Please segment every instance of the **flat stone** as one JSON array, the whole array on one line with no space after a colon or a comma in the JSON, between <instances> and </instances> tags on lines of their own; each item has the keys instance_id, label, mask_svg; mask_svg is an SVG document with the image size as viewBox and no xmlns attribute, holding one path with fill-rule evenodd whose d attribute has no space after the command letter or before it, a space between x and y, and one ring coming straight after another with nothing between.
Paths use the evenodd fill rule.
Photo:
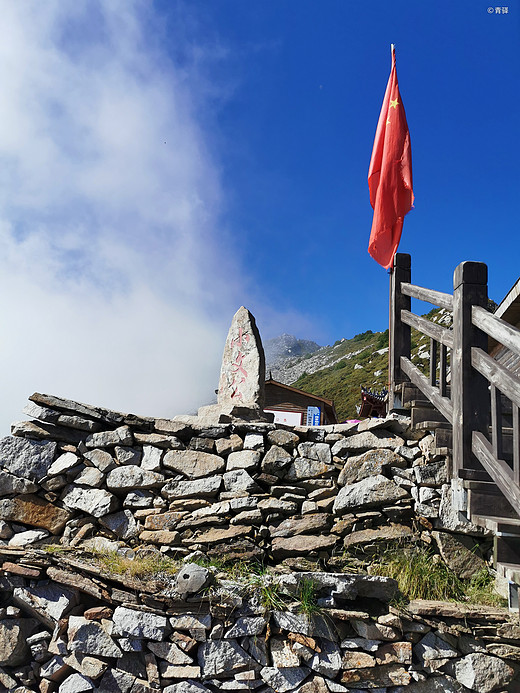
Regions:
<instances>
[{"instance_id":1,"label":"flat stone","mask_svg":"<svg viewBox=\"0 0 520 693\"><path fill-rule=\"evenodd\" d=\"M47 474L48 470L54 459L57 443L33 440L9 436L0 440L0 465L7 471L16 476L24 478L34 482L40 482Z\"/></svg>"},{"instance_id":2,"label":"flat stone","mask_svg":"<svg viewBox=\"0 0 520 693\"><path fill-rule=\"evenodd\" d=\"M102 489L81 488L73 485L66 487L61 501L69 508L80 510L97 518L107 515L117 509L119 502L116 496Z\"/></svg>"},{"instance_id":3,"label":"flat stone","mask_svg":"<svg viewBox=\"0 0 520 693\"><path fill-rule=\"evenodd\" d=\"M103 693L129 693L135 681L136 677L123 670L114 667L110 667L103 676L97 690Z\"/></svg>"},{"instance_id":4,"label":"flat stone","mask_svg":"<svg viewBox=\"0 0 520 693\"><path fill-rule=\"evenodd\" d=\"M478 691L478 693L491 693L492 691L503 690L511 681L515 674L515 670L505 662L499 658L488 655L477 653L472 653L455 662L454 668L457 681L473 691Z\"/></svg>"},{"instance_id":5,"label":"flat stone","mask_svg":"<svg viewBox=\"0 0 520 693\"><path fill-rule=\"evenodd\" d=\"M411 680L411 675L405 668L397 664L392 664L388 665L360 669L351 669L344 672L341 678L341 682L346 684L350 689L355 686L362 689L385 688L391 686L407 686Z\"/></svg>"},{"instance_id":6,"label":"flat stone","mask_svg":"<svg viewBox=\"0 0 520 693\"><path fill-rule=\"evenodd\" d=\"M209 630L211 627L211 615L209 614L186 613L170 617L169 621L171 626L174 631L181 630L186 630L190 631L195 630Z\"/></svg>"},{"instance_id":7,"label":"flat stone","mask_svg":"<svg viewBox=\"0 0 520 693\"><path fill-rule=\"evenodd\" d=\"M281 478L284 476L288 467L291 463L293 459L291 454L282 447L276 445L272 445L262 460L261 468L264 473L271 474Z\"/></svg>"},{"instance_id":8,"label":"flat stone","mask_svg":"<svg viewBox=\"0 0 520 693\"><path fill-rule=\"evenodd\" d=\"M77 591L74 591L60 585L50 583L31 587L19 587L14 589L13 594L14 602L30 613L47 626L52 629L62 616L70 609L78 604L79 600Z\"/></svg>"},{"instance_id":9,"label":"flat stone","mask_svg":"<svg viewBox=\"0 0 520 693\"><path fill-rule=\"evenodd\" d=\"M95 689L95 684L93 680L77 672L68 676L59 686L58 693L81 693L84 691L90 691Z\"/></svg>"},{"instance_id":10,"label":"flat stone","mask_svg":"<svg viewBox=\"0 0 520 693\"><path fill-rule=\"evenodd\" d=\"M194 680L188 679L175 684L168 686L163 689L163 693L210 693L210 690L199 682Z\"/></svg>"},{"instance_id":11,"label":"flat stone","mask_svg":"<svg viewBox=\"0 0 520 693\"><path fill-rule=\"evenodd\" d=\"M134 447L124 446L118 446L116 445L114 449L115 456L118 464L121 465L134 465L138 466L141 464L142 454L142 450Z\"/></svg>"},{"instance_id":12,"label":"flat stone","mask_svg":"<svg viewBox=\"0 0 520 693\"><path fill-rule=\"evenodd\" d=\"M105 480L105 476L100 470L95 467L87 467L76 477L74 481L76 485L81 486L86 486L94 488L99 488Z\"/></svg>"},{"instance_id":13,"label":"flat stone","mask_svg":"<svg viewBox=\"0 0 520 693\"><path fill-rule=\"evenodd\" d=\"M366 451L381 448L396 449L405 444L404 439L398 436L393 435L387 431L381 430L376 430L375 432L369 431L355 434L335 443L332 449L332 455L342 457L355 451Z\"/></svg>"},{"instance_id":14,"label":"flat stone","mask_svg":"<svg viewBox=\"0 0 520 693\"><path fill-rule=\"evenodd\" d=\"M222 481L222 476L216 475L217 476L208 477L191 481L179 481L173 480L166 483L161 492L162 495L169 500L192 497L197 498L203 498L214 497L220 488Z\"/></svg>"},{"instance_id":15,"label":"flat stone","mask_svg":"<svg viewBox=\"0 0 520 693\"><path fill-rule=\"evenodd\" d=\"M258 502L257 507L264 513L268 513L293 514L297 512L297 503L290 501L284 501L274 498L265 498Z\"/></svg>"},{"instance_id":16,"label":"flat stone","mask_svg":"<svg viewBox=\"0 0 520 693\"><path fill-rule=\"evenodd\" d=\"M94 433L86 437L85 442L87 448L107 448L118 446L131 446L133 443L133 438L131 430L128 426L121 426L112 431L106 431Z\"/></svg>"},{"instance_id":17,"label":"flat stone","mask_svg":"<svg viewBox=\"0 0 520 693\"><path fill-rule=\"evenodd\" d=\"M273 445L282 447L287 449L292 450L297 446L300 440L298 435L292 432L281 429L277 429L268 433L268 441Z\"/></svg>"},{"instance_id":18,"label":"flat stone","mask_svg":"<svg viewBox=\"0 0 520 693\"><path fill-rule=\"evenodd\" d=\"M152 508L154 499L156 498L155 494L150 491L138 490L127 494L123 502L123 506L134 510Z\"/></svg>"},{"instance_id":19,"label":"flat stone","mask_svg":"<svg viewBox=\"0 0 520 693\"><path fill-rule=\"evenodd\" d=\"M224 637L227 638L235 638L247 636L254 636L259 635L264 631L267 622L264 616L251 616L249 617L239 617L231 628L226 633Z\"/></svg>"},{"instance_id":20,"label":"flat stone","mask_svg":"<svg viewBox=\"0 0 520 693\"><path fill-rule=\"evenodd\" d=\"M350 622L353 628L359 636L368 640L396 641L399 640L399 632L392 627L370 622L354 619Z\"/></svg>"},{"instance_id":21,"label":"flat stone","mask_svg":"<svg viewBox=\"0 0 520 693\"><path fill-rule=\"evenodd\" d=\"M237 469L225 472L223 476L224 486L226 491L239 492L243 491L251 493L258 492L261 490L258 485L245 469Z\"/></svg>"},{"instance_id":22,"label":"flat stone","mask_svg":"<svg viewBox=\"0 0 520 693\"><path fill-rule=\"evenodd\" d=\"M39 490L39 485L27 479L16 476L6 471L0 470L0 496L17 495L33 493Z\"/></svg>"},{"instance_id":23,"label":"flat stone","mask_svg":"<svg viewBox=\"0 0 520 693\"><path fill-rule=\"evenodd\" d=\"M260 670L260 675L264 682L278 693L285 693L293 690L298 686L302 684L305 679L310 673L310 669L303 667L295 667L280 669L273 667L265 667Z\"/></svg>"},{"instance_id":24,"label":"flat stone","mask_svg":"<svg viewBox=\"0 0 520 693\"><path fill-rule=\"evenodd\" d=\"M462 579L468 579L486 567L486 563L475 551L475 542L469 537L462 535L460 538L451 533L434 531L432 535L439 549L439 551L444 561L452 571Z\"/></svg>"},{"instance_id":25,"label":"flat stone","mask_svg":"<svg viewBox=\"0 0 520 693\"><path fill-rule=\"evenodd\" d=\"M303 458L320 462L327 465L332 463L331 447L325 443L320 443L308 441L307 442L303 442L298 445L298 455Z\"/></svg>"},{"instance_id":26,"label":"flat stone","mask_svg":"<svg viewBox=\"0 0 520 693\"><path fill-rule=\"evenodd\" d=\"M241 671L253 666L253 660L249 654L234 640L210 640L200 645L198 652L198 661L204 678L227 676L237 671Z\"/></svg>"},{"instance_id":27,"label":"flat stone","mask_svg":"<svg viewBox=\"0 0 520 693\"><path fill-rule=\"evenodd\" d=\"M132 513L128 510L124 510L117 513L100 518L100 523L120 538L126 540L137 536L139 532L139 527Z\"/></svg>"},{"instance_id":28,"label":"flat stone","mask_svg":"<svg viewBox=\"0 0 520 693\"><path fill-rule=\"evenodd\" d=\"M18 532L11 537L8 542L8 547L24 547L42 540L49 536L48 530L30 530L22 532Z\"/></svg>"},{"instance_id":29,"label":"flat stone","mask_svg":"<svg viewBox=\"0 0 520 693\"><path fill-rule=\"evenodd\" d=\"M68 639L68 647L71 652L79 652L83 654L100 656L105 657L122 657L122 651L116 643L99 622L87 619L81 616L69 616Z\"/></svg>"},{"instance_id":30,"label":"flat stone","mask_svg":"<svg viewBox=\"0 0 520 693\"><path fill-rule=\"evenodd\" d=\"M300 534L296 536L287 538L279 537L274 538L272 542L272 552L274 558L284 558L292 556L305 555L312 552L327 551L331 550L335 545L339 537L331 534L325 535L308 535Z\"/></svg>"},{"instance_id":31,"label":"flat stone","mask_svg":"<svg viewBox=\"0 0 520 693\"><path fill-rule=\"evenodd\" d=\"M293 652L291 644L288 640L281 638L271 637L269 641L272 665L278 669L282 669L292 667L298 667L300 663L298 655Z\"/></svg>"},{"instance_id":32,"label":"flat stone","mask_svg":"<svg viewBox=\"0 0 520 693\"><path fill-rule=\"evenodd\" d=\"M140 465L142 469L149 471L158 472L161 470L161 462L164 451L158 447L150 445L143 445L143 453L141 463Z\"/></svg>"},{"instance_id":33,"label":"flat stone","mask_svg":"<svg viewBox=\"0 0 520 693\"><path fill-rule=\"evenodd\" d=\"M260 336L254 317L247 309L241 306L234 316L226 340L222 361L217 400L220 406L230 405L255 406L263 410L265 393L265 358Z\"/></svg>"},{"instance_id":34,"label":"flat stone","mask_svg":"<svg viewBox=\"0 0 520 693\"><path fill-rule=\"evenodd\" d=\"M358 513L361 509L380 507L387 505L391 505L398 500L409 497L408 493L392 481L381 475L374 475L354 484L341 488L334 503L333 510L335 514L342 515L352 510Z\"/></svg>"},{"instance_id":35,"label":"flat stone","mask_svg":"<svg viewBox=\"0 0 520 693\"><path fill-rule=\"evenodd\" d=\"M215 442L215 448L218 455L225 455L232 454L236 452L241 451L243 446L243 442L242 438L235 433L226 438L218 438ZM229 457L228 459L228 465L229 463Z\"/></svg>"},{"instance_id":36,"label":"flat stone","mask_svg":"<svg viewBox=\"0 0 520 693\"><path fill-rule=\"evenodd\" d=\"M497 622L509 620L508 610L505 608L493 607L481 605L424 600L415 599L409 602L406 609L410 614L420 616L444 617L464 620L469 619ZM507 634L509 624L500 627L498 633L499 637L516 639L520 639L520 627L516 626L513 634ZM502 632L502 628L506 629Z\"/></svg>"},{"instance_id":37,"label":"flat stone","mask_svg":"<svg viewBox=\"0 0 520 693\"><path fill-rule=\"evenodd\" d=\"M417 484L428 487L440 488L444 484L448 483L447 468L447 464L445 460L440 461L422 465L414 466L414 471Z\"/></svg>"},{"instance_id":38,"label":"flat stone","mask_svg":"<svg viewBox=\"0 0 520 693\"><path fill-rule=\"evenodd\" d=\"M78 651L79 652L73 652L69 655L63 658L64 663L74 669L81 674L91 679L95 680L102 676L108 667L108 663L94 657L85 655Z\"/></svg>"},{"instance_id":39,"label":"flat stone","mask_svg":"<svg viewBox=\"0 0 520 693\"><path fill-rule=\"evenodd\" d=\"M168 642L151 642L147 644L148 649L158 657L173 665L180 665L191 664L193 663L193 659L176 645L176 644Z\"/></svg>"},{"instance_id":40,"label":"flat stone","mask_svg":"<svg viewBox=\"0 0 520 693\"><path fill-rule=\"evenodd\" d=\"M210 453L194 450L173 450L166 453L163 459L163 465L167 468L172 469L178 473L183 474L190 479L196 479L215 474L224 470L225 466L225 462L222 457Z\"/></svg>"},{"instance_id":41,"label":"flat stone","mask_svg":"<svg viewBox=\"0 0 520 693\"><path fill-rule=\"evenodd\" d=\"M56 459L50 466L47 473L48 476L56 476L64 473L70 470L76 466L80 463L79 457L75 454L71 452L65 452Z\"/></svg>"},{"instance_id":42,"label":"flat stone","mask_svg":"<svg viewBox=\"0 0 520 693\"><path fill-rule=\"evenodd\" d=\"M145 519L144 526L146 530L170 530L174 529L181 519L186 516L186 512L168 512L157 514L150 514Z\"/></svg>"},{"instance_id":43,"label":"flat stone","mask_svg":"<svg viewBox=\"0 0 520 693\"><path fill-rule=\"evenodd\" d=\"M414 653L423 666L432 667L432 660L444 660L457 657L458 653L452 646L438 635L430 631L414 647Z\"/></svg>"},{"instance_id":44,"label":"flat stone","mask_svg":"<svg viewBox=\"0 0 520 693\"><path fill-rule=\"evenodd\" d=\"M113 458L108 451L95 449L94 450L86 451L84 454L85 459L89 460L96 467L103 473L106 473L112 470L116 466L114 458Z\"/></svg>"},{"instance_id":45,"label":"flat stone","mask_svg":"<svg viewBox=\"0 0 520 693\"><path fill-rule=\"evenodd\" d=\"M199 666L191 665L172 665L165 662L159 662L159 671L161 676L165 679L179 678L184 679L195 679L201 676L201 670Z\"/></svg>"},{"instance_id":46,"label":"flat stone","mask_svg":"<svg viewBox=\"0 0 520 693\"><path fill-rule=\"evenodd\" d=\"M118 491L128 491L138 489L148 489L157 488L163 485L165 481L164 475L154 472L145 470L138 466L134 465L125 465L116 468L109 472L106 481L107 489Z\"/></svg>"},{"instance_id":47,"label":"flat stone","mask_svg":"<svg viewBox=\"0 0 520 693\"><path fill-rule=\"evenodd\" d=\"M352 669L364 669L376 666L376 658L366 652L348 651L344 653L341 663L342 668L347 670Z\"/></svg>"},{"instance_id":48,"label":"flat stone","mask_svg":"<svg viewBox=\"0 0 520 693\"><path fill-rule=\"evenodd\" d=\"M327 640L322 640L320 647L321 651L316 653L309 661L309 666L318 673L333 679L337 676L342 666L342 660L340 648L334 643Z\"/></svg>"},{"instance_id":49,"label":"flat stone","mask_svg":"<svg viewBox=\"0 0 520 693\"><path fill-rule=\"evenodd\" d=\"M412 660L412 644L409 642L391 642L393 643L388 643L378 648L376 655L377 664L388 664L392 663L411 664Z\"/></svg>"},{"instance_id":50,"label":"flat stone","mask_svg":"<svg viewBox=\"0 0 520 693\"><path fill-rule=\"evenodd\" d=\"M401 687L396 687L392 693L467 693L468 689L464 687L454 679L452 677L441 675L442 676L429 677L428 679L419 681L412 681L409 685Z\"/></svg>"},{"instance_id":51,"label":"flat stone","mask_svg":"<svg viewBox=\"0 0 520 693\"><path fill-rule=\"evenodd\" d=\"M338 485L343 486L358 482L368 477L381 474L384 469L391 467L401 467L406 465L405 460L393 451L385 448L370 450L360 455L349 457L345 462L345 464L338 477Z\"/></svg>"},{"instance_id":52,"label":"flat stone","mask_svg":"<svg viewBox=\"0 0 520 693\"><path fill-rule=\"evenodd\" d=\"M139 538L142 542L168 546L180 544L180 533L176 531L164 530L150 531L152 530L144 530L139 533Z\"/></svg>"},{"instance_id":53,"label":"flat stone","mask_svg":"<svg viewBox=\"0 0 520 693\"><path fill-rule=\"evenodd\" d=\"M45 529L54 534L60 533L67 521L71 518L72 514L69 510L56 506L35 495L30 494L7 499L8 498L0 499L0 518L7 521L18 522L23 524Z\"/></svg>"},{"instance_id":54,"label":"flat stone","mask_svg":"<svg viewBox=\"0 0 520 693\"><path fill-rule=\"evenodd\" d=\"M330 473L335 470L334 466L329 464L324 463L318 460L314 460L305 458L296 458L288 467L284 478L290 481L296 481L304 479L312 479L320 477Z\"/></svg>"},{"instance_id":55,"label":"flat stone","mask_svg":"<svg viewBox=\"0 0 520 693\"><path fill-rule=\"evenodd\" d=\"M481 536L486 533L482 528L475 525L469 521L463 512L460 512L454 503L453 492L450 486L447 484L442 486L441 500L438 519L435 523L435 527L439 529L444 529L455 533L464 534L468 534L472 536Z\"/></svg>"},{"instance_id":56,"label":"flat stone","mask_svg":"<svg viewBox=\"0 0 520 693\"><path fill-rule=\"evenodd\" d=\"M114 612L113 619L114 629L117 634L126 637L134 637L142 639L147 639L159 641L163 640L169 628L168 619L164 616L153 613L122 607L117 607Z\"/></svg>"},{"instance_id":57,"label":"flat stone","mask_svg":"<svg viewBox=\"0 0 520 693\"><path fill-rule=\"evenodd\" d=\"M344 547L347 548L354 546L360 546L377 542L388 542L405 540L413 537L413 532L408 526L402 525L393 525L379 527L375 529L369 529L353 532L344 537Z\"/></svg>"},{"instance_id":58,"label":"flat stone","mask_svg":"<svg viewBox=\"0 0 520 693\"><path fill-rule=\"evenodd\" d=\"M190 540L203 544L213 544L228 541L236 538L251 535L251 526L243 526L238 525L223 529L213 528L199 534L195 538Z\"/></svg>"},{"instance_id":59,"label":"flat stone","mask_svg":"<svg viewBox=\"0 0 520 693\"><path fill-rule=\"evenodd\" d=\"M318 533L327 531L331 523L331 515L324 513L309 514L299 518L289 518L280 523L277 527L270 527L270 533L271 537L293 537L296 535L314 532Z\"/></svg>"},{"instance_id":60,"label":"flat stone","mask_svg":"<svg viewBox=\"0 0 520 693\"><path fill-rule=\"evenodd\" d=\"M5 620L0 620L0 666L15 666L26 663L30 658L30 653L26 641L26 629L23 624L27 621L23 619L7 619Z\"/></svg>"}]
</instances>

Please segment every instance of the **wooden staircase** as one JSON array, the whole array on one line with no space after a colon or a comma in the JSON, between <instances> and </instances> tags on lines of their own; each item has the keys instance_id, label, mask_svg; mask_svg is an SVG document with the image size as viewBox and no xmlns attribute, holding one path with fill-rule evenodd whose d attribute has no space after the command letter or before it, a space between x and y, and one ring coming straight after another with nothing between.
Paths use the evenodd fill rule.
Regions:
<instances>
[{"instance_id":1,"label":"wooden staircase","mask_svg":"<svg viewBox=\"0 0 520 693\"><path fill-rule=\"evenodd\" d=\"M509 604L511 609L516 611L519 607L518 591L520 584L520 516L515 511L485 470L462 470L462 485L465 490L466 502L461 510L472 523L493 533L493 564L498 576L509 581ZM432 432L435 440L435 453L447 457L451 468L453 435L452 426L430 401L425 399L420 390L411 383L403 383L398 386L397 392L401 403L399 411L411 417L412 429ZM503 439L503 457L506 462L513 464L513 429L505 426L502 430ZM507 416L510 412L510 402L504 400L503 405L504 423L508 423Z\"/></svg>"}]
</instances>

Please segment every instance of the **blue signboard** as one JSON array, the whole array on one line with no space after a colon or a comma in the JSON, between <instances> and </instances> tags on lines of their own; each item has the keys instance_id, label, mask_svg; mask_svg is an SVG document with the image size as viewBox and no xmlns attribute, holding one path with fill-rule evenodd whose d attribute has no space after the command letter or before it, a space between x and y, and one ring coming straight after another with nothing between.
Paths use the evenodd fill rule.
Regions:
<instances>
[{"instance_id":1,"label":"blue signboard","mask_svg":"<svg viewBox=\"0 0 520 693\"><path fill-rule=\"evenodd\" d=\"M320 407L312 406L307 406L307 425L312 426L316 426L320 425L321 411Z\"/></svg>"}]
</instances>

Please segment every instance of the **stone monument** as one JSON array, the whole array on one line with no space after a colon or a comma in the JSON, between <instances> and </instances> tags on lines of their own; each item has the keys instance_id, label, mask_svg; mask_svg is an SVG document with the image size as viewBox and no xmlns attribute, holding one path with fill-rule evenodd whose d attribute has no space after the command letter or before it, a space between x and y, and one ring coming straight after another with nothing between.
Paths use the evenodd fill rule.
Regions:
<instances>
[{"instance_id":1,"label":"stone monument","mask_svg":"<svg viewBox=\"0 0 520 693\"><path fill-rule=\"evenodd\" d=\"M198 411L198 419L210 423L227 423L235 421L271 422L275 415L263 412L265 388L265 356L259 332L254 317L243 305L234 315L226 340L222 361L218 391L217 404L201 407ZM186 420L194 417L174 417L178 419Z\"/></svg>"}]
</instances>

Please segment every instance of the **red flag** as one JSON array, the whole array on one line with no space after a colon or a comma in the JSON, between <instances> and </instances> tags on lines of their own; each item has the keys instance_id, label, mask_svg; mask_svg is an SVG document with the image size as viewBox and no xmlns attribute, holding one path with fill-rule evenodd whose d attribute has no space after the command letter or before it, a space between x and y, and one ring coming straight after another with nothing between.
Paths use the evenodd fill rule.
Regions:
<instances>
[{"instance_id":1,"label":"red flag","mask_svg":"<svg viewBox=\"0 0 520 693\"><path fill-rule=\"evenodd\" d=\"M368 251L377 262L386 268L391 267L400 240L404 218L413 205L412 174L410 137L403 104L399 92L396 70L395 50L392 45L392 66L377 127L368 176L371 203L374 213Z\"/></svg>"}]
</instances>

